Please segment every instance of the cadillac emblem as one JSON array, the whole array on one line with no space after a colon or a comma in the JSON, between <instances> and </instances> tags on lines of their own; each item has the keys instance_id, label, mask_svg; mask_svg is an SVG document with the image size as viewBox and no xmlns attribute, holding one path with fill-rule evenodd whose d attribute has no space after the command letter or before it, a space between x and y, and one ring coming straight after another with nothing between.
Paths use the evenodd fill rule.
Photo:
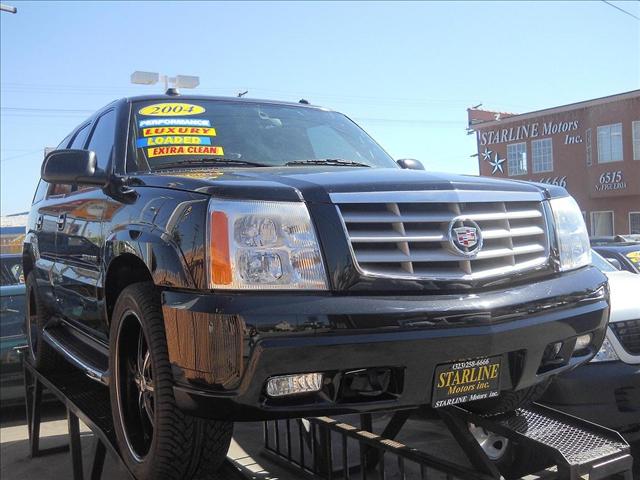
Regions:
<instances>
[{"instance_id":1,"label":"cadillac emblem","mask_svg":"<svg viewBox=\"0 0 640 480\"><path fill-rule=\"evenodd\" d=\"M472 257L478 254L482 247L482 234L481 230L476 222L465 217L456 217L450 222L448 230L448 239L453 251L467 257Z\"/></svg>"}]
</instances>

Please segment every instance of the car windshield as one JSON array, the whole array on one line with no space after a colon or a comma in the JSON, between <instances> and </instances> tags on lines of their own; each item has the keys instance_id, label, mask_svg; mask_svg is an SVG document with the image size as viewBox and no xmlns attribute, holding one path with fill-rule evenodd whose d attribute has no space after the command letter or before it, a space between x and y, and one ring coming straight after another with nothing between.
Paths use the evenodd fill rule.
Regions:
<instances>
[{"instance_id":1,"label":"car windshield","mask_svg":"<svg viewBox=\"0 0 640 480\"><path fill-rule=\"evenodd\" d=\"M0 337L10 337L24 334L25 316L25 312L26 306L24 293L14 294L6 294L2 293L0 296L0 310L1 314L0 329Z\"/></svg>"},{"instance_id":2,"label":"car windshield","mask_svg":"<svg viewBox=\"0 0 640 480\"><path fill-rule=\"evenodd\" d=\"M24 282L22 267L22 258L19 256L4 256L0 256L0 284L2 286L19 284Z\"/></svg>"},{"instance_id":3,"label":"car windshield","mask_svg":"<svg viewBox=\"0 0 640 480\"><path fill-rule=\"evenodd\" d=\"M216 163L222 166L283 166L288 164L316 166L323 163L336 166L398 168L392 158L360 128L345 116L336 112L304 106L217 100L177 100L173 101L148 101L134 104L134 110L131 139L132 149L135 153L135 169L139 171Z\"/></svg>"},{"instance_id":4,"label":"car windshield","mask_svg":"<svg viewBox=\"0 0 640 480\"><path fill-rule=\"evenodd\" d=\"M597 268L603 272L613 272L618 271L614 266L609 263L606 259L596 252L597 251L592 250L592 264Z\"/></svg>"}]
</instances>

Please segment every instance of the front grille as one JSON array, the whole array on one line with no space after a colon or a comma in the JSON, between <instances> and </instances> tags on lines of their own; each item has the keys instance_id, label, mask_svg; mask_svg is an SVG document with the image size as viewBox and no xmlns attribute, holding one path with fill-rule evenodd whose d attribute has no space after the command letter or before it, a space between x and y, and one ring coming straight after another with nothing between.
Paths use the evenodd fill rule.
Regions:
<instances>
[{"instance_id":1,"label":"front grille","mask_svg":"<svg viewBox=\"0 0 640 480\"><path fill-rule=\"evenodd\" d=\"M610 323L610 326L623 348L629 353L633 355L640 355L640 319L636 319L634 320L630 320Z\"/></svg>"},{"instance_id":2,"label":"front grille","mask_svg":"<svg viewBox=\"0 0 640 480\"><path fill-rule=\"evenodd\" d=\"M357 265L366 274L377 276L437 280L476 280L507 275L540 267L548 262L549 252L548 232L541 195L535 193L441 191L443 192L390 192L333 194L331 198L337 206L343 221ZM463 217L476 223L481 231L483 246L475 256L467 257L456 251L449 240L449 223L456 217Z\"/></svg>"}]
</instances>

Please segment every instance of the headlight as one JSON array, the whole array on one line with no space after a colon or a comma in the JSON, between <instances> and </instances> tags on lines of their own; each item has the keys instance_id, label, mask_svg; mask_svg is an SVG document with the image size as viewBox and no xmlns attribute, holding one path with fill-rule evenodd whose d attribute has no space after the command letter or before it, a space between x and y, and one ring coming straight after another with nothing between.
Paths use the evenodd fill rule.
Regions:
<instances>
[{"instance_id":1,"label":"headlight","mask_svg":"<svg viewBox=\"0 0 640 480\"><path fill-rule=\"evenodd\" d=\"M606 336L600 349L591 361L592 362L598 362L613 361L620 360L612 345Z\"/></svg>"},{"instance_id":2,"label":"headlight","mask_svg":"<svg viewBox=\"0 0 640 480\"><path fill-rule=\"evenodd\" d=\"M555 222L555 227L559 249L560 261L560 270L565 271L574 269L591 264L591 253L589 239L584 220L580 209L575 201L572 197L561 197L563 198L552 199L550 202Z\"/></svg>"},{"instance_id":3,"label":"headlight","mask_svg":"<svg viewBox=\"0 0 640 480\"><path fill-rule=\"evenodd\" d=\"M209 284L211 288L222 289L306 289L327 290L327 280L319 245L306 205L300 202L239 201L215 199L210 202L208 240L210 246L209 265Z\"/></svg>"}]
</instances>

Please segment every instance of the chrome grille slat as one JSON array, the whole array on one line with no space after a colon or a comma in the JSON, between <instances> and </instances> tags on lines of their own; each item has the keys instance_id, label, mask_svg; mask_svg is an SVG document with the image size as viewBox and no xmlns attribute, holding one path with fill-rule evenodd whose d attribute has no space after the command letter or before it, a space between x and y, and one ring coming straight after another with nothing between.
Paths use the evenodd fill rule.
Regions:
<instances>
[{"instance_id":1,"label":"chrome grille slat","mask_svg":"<svg viewBox=\"0 0 640 480\"><path fill-rule=\"evenodd\" d=\"M428 220L424 215L418 214L395 214L391 212L384 212L373 214L367 212L359 213L344 212L343 217L344 221L348 223L378 223L399 222L406 223L415 222L448 223L457 215L452 213L448 214L445 213L429 215ZM541 212L533 210L524 210L522 211L494 212L475 213L466 215L470 219L476 221L499 220L524 219L529 218L538 218L542 216Z\"/></svg>"},{"instance_id":2,"label":"chrome grille slat","mask_svg":"<svg viewBox=\"0 0 640 480\"><path fill-rule=\"evenodd\" d=\"M351 241L355 243L374 243L389 242L393 243L398 242L439 242L447 240L441 233L435 231L431 233L418 235L404 234L406 235L399 235L395 232L372 231L368 232L356 232L351 235Z\"/></svg>"},{"instance_id":3,"label":"chrome grille slat","mask_svg":"<svg viewBox=\"0 0 640 480\"><path fill-rule=\"evenodd\" d=\"M536 226L532 226L530 227L525 227L506 229L483 230L482 234L485 240L499 238L519 237L524 236L544 235L546 231L541 228Z\"/></svg>"},{"instance_id":4,"label":"chrome grille slat","mask_svg":"<svg viewBox=\"0 0 640 480\"><path fill-rule=\"evenodd\" d=\"M378 250L376 251L369 251L358 254L358 262L364 263L414 262L460 261L461 257L452 252L440 250L433 252L423 252L412 250L410 254L408 255L400 251L390 251ZM513 255L522 255L532 253L541 252L545 250L543 246L539 245L526 245L512 248L484 249L475 257L468 260L472 262L479 260L503 257Z\"/></svg>"},{"instance_id":5,"label":"chrome grille slat","mask_svg":"<svg viewBox=\"0 0 640 480\"><path fill-rule=\"evenodd\" d=\"M492 202L487 194L478 195L474 192L458 192L454 195L444 195L448 199L465 201L441 201L430 192L411 192L408 201L404 192L377 192L368 197L368 203L355 194L337 194L332 196L343 221L356 263L363 272L374 276L453 280L470 280L495 277L528 270L547 264L549 255L548 231L541 197L528 192L520 196L515 192L495 196L501 200ZM449 223L459 215L476 222L481 229L484 242L483 248L474 257L464 257L450 248L448 237Z\"/></svg>"},{"instance_id":6,"label":"chrome grille slat","mask_svg":"<svg viewBox=\"0 0 640 480\"><path fill-rule=\"evenodd\" d=\"M345 222L352 223L377 223L400 222L406 223L409 222L421 222L425 221L425 216L418 214L403 214L397 215L391 212L381 212L383 213L373 214L364 213L356 214L347 213L343 214ZM451 214L442 214L430 216L430 222L450 222L455 215Z\"/></svg>"}]
</instances>

